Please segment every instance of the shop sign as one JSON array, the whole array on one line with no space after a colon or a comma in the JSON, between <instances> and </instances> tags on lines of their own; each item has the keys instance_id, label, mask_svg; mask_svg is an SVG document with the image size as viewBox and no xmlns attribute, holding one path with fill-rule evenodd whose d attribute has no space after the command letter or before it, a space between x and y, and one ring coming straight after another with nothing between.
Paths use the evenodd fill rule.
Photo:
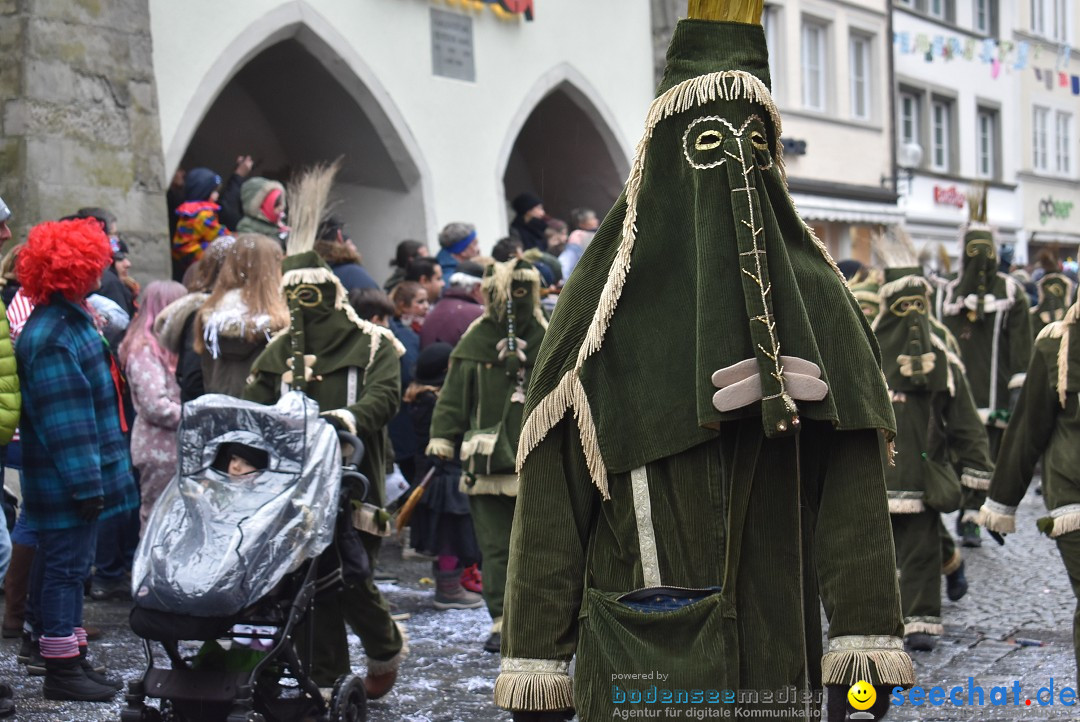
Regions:
<instances>
[{"instance_id":1,"label":"shop sign","mask_svg":"<svg viewBox=\"0 0 1080 722\"><path fill-rule=\"evenodd\" d=\"M463 10L477 12L483 12L486 8L502 19L510 20L524 16L526 20L530 21L534 20L534 6L535 0L443 0L446 5Z\"/></svg>"},{"instance_id":2,"label":"shop sign","mask_svg":"<svg viewBox=\"0 0 1080 722\"><path fill-rule=\"evenodd\" d=\"M966 202L966 195L955 186L945 187L935 185L933 189L934 200L935 204L942 205L954 206L959 209L963 207Z\"/></svg>"},{"instance_id":3,"label":"shop sign","mask_svg":"<svg viewBox=\"0 0 1080 722\"><path fill-rule=\"evenodd\" d=\"M1043 226L1052 218L1063 220L1068 219L1075 204L1070 201L1055 201L1051 196L1044 199L1040 200L1038 205L1040 222Z\"/></svg>"}]
</instances>

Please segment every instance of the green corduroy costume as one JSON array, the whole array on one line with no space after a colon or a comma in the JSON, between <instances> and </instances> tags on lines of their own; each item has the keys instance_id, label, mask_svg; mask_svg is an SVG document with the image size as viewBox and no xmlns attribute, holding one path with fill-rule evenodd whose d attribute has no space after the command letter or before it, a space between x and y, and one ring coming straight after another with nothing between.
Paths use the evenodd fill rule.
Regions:
<instances>
[{"instance_id":1,"label":"green corduroy costume","mask_svg":"<svg viewBox=\"0 0 1080 722\"><path fill-rule=\"evenodd\" d=\"M504 586L509 553L510 535L518 487L515 458L528 384L548 324L539 306L540 274L529 262L522 260L493 264L481 284L486 306L483 316L471 325L452 352L449 371L433 412L428 453L448 458L459 448L464 471L462 489L469 497L478 542L483 556L483 596L493 620L492 633L501 631Z\"/></svg>"},{"instance_id":2,"label":"green corduroy costume","mask_svg":"<svg viewBox=\"0 0 1080 722\"><path fill-rule=\"evenodd\" d=\"M903 629L880 455L881 429L892 430L894 423L873 334L825 248L800 219L788 195L779 142L780 120L770 95L767 53L761 26L688 20L678 23L668 53L668 65L625 187L561 294L530 387L518 459L521 477L507 582L502 669L494 690L497 704L511 710L556 710L574 707L583 721L612 718L613 673L662 672L668 689L816 690L823 685L912 684L913 670L900 638ZM818 594L830 619L829 649L822 657ZM760 700L747 705L789 711L798 706ZM573 685L566 670L575 653L578 661ZM672 607L664 612L654 607L657 596ZM644 589L641 600L620 597Z\"/></svg>"},{"instance_id":3,"label":"green corduroy costume","mask_svg":"<svg viewBox=\"0 0 1080 722\"><path fill-rule=\"evenodd\" d=\"M886 380L890 388L897 425L895 466L886 466L886 480L898 564L906 636L915 633L942 635L940 575L947 561L938 532L942 526L939 513L955 511L961 500L961 481L953 470L950 456L959 459L962 477L988 480L991 468L986 437L976 416L972 424L974 404L964 380L962 364L943 338L944 330L935 328L929 319L931 285L918 275L907 275L884 285L880 291L880 313L873 326L880 344Z\"/></svg>"},{"instance_id":4,"label":"green corduroy costume","mask_svg":"<svg viewBox=\"0 0 1080 722\"><path fill-rule=\"evenodd\" d=\"M980 520L989 530L1005 533L1015 532L1016 510L1030 483L1036 464L1042 459L1043 499L1051 515L1038 521L1038 528L1057 543L1078 602L1074 618L1074 645L1077 659L1080 664L1080 325L1080 305L1073 305L1062 320L1048 324L1039 335L1011 423L1005 433L986 501L981 511Z\"/></svg>"},{"instance_id":5,"label":"green corduroy costume","mask_svg":"<svg viewBox=\"0 0 1080 722\"><path fill-rule=\"evenodd\" d=\"M1045 326L1056 321L1061 321L1069 308L1072 304L1076 285L1073 280L1061 273L1049 273L1040 278L1037 283L1038 295L1038 303L1031 311L1031 322L1033 335L1037 336Z\"/></svg>"}]
</instances>

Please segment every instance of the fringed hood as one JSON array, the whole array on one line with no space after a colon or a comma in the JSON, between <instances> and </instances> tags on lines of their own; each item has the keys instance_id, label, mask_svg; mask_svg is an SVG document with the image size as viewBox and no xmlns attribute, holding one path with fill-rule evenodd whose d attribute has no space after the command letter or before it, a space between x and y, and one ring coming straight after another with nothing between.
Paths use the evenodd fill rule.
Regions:
<instances>
[{"instance_id":1,"label":"fringed hood","mask_svg":"<svg viewBox=\"0 0 1080 722\"><path fill-rule=\"evenodd\" d=\"M504 263L494 263L486 269L482 285L485 307L483 315L471 324L453 351L452 358L465 359L506 367L508 375L514 376L522 365L528 368L533 366L548 324L540 305L541 274L526 260L511 260Z\"/></svg>"},{"instance_id":2,"label":"fringed hood","mask_svg":"<svg viewBox=\"0 0 1080 722\"><path fill-rule=\"evenodd\" d=\"M1057 389L1059 402L1064 409L1067 401L1067 393L1080 391L1080 369L1070 374L1070 357L1075 358L1080 357L1080 348L1070 353L1070 345L1075 344L1080 347L1080 340L1075 332L1077 322L1080 318L1080 303L1074 303L1061 321L1051 323L1044 327L1038 335L1036 340L1037 344L1044 339L1059 339L1054 366L1057 371L1055 384Z\"/></svg>"},{"instance_id":3,"label":"fringed hood","mask_svg":"<svg viewBox=\"0 0 1080 722\"><path fill-rule=\"evenodd\" d=\"M161 346L172 353L179 353L182 349L184 327L189 318L199 310L208 298L209 294L196 292L183 296L167 306L159 313L154 322L153 331Z\"/></svg>"},{"instance_id":4,"label":"fringed hood","mask_svg":"<svg viewBox=\"0 0 1080 722\"><path fill-rule=\"evenodd\" d=\"M202 320L203 341L208 352L216 359L221 356L220 339L232 339L250 341L262 338L269 342L270 336L283 329L275 327L269 314L264 313L253 315L244 301L241 289L233 289L226 292L213 307L204 305L199 312Z\"/></svg>"},{"instance_id":5,"label":"fringed hood","mask_svg":"<svg viewBox=\"0 0 1080 722\"><path fill-rule=\"evenodd\" d=\"M953 356L939 336L934 333L930 321L930 297L933 289L930 283L918 275L907 275L883 285L880 290L880 312L873 324L881 350L883 372L891 390L906 392L937 392L947 390L952 396L956 387L952 364Z\"/></svg>"},{"instance_id":6,"label":"fringed hood","mask_svg":"<svg viewBox=\"0 0 1080 722\"><path fill-rule=\"evenodd\" d=\"M715 438L720 424L731 419L760 415L767 436L797 433L800 417L832 422L838 429L893 428L894 422L872 332L824 245L801 220L788 193L780 143L781 121L769 90L768 59L762 27L744 24L685 20L678 24L669 51L666 75L650 109L625 188L562 291L531 382L518 456L518 466L568 411L575 415L591 477L604 497L608 497L608 472L625 472ZM743 376L747 360L760 382L761 401L721 412L713 399L725 375ZM810 393L799 397L792 376Z\"/></svg>"},{"instance_id":7,"label":"fringed hood","mask_svg":"<svg viewBox=\"0 0 1080 722\"><path fill-rule=\"evenodd\" d=\"M1038 295L1038 305L1030 310L1037 331L1046 324L1062 320L1067 311L1074 301L1075 285L1074 281L1064 274L1058 273L1045 274L1037 283Z\"/></svg>"}]
</instances>

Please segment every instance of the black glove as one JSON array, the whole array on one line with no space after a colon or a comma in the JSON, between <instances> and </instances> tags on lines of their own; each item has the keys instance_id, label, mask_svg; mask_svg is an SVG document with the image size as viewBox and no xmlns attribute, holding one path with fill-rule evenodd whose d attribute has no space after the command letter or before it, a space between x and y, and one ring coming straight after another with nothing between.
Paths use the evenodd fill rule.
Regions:
<instances>
[{"instance_id":1,"label":"black glove","mask_svg":"<svg viewBox=\"0 0 1080 722\"><path fill-rule=\"evenodd\" d=\"M574 710L560 710L556 711L513 711L513 722L562 722L573 718L575 713Z\"/></svg>"},{"instance_id":2,"label":"black glove","mask_svg":"<svg viewBox=\"0 0 1080 722\"><path fill-rule=\"evenodd\" d=\"M100 515L104 507L104 500L103 496L98 496L78 501L78 515L80 519L87 523L94 522Z\"/></svg>"},{"instance_id":3,"label":"black glove","mask_svg":"<svg viewBox=\"0 0 1080 722\"><path fill-rule=\"evenodd\" d=\"M857 711L849 705L847 697L850 686L830 685L827 688L827 722L843 722L848 719L848 715ZM875 685L876 700L872 706L866 711L873 715L875 720L880 720L884 718L891 707L890 699L894 685Z\"/></svg>"}]
</instances>

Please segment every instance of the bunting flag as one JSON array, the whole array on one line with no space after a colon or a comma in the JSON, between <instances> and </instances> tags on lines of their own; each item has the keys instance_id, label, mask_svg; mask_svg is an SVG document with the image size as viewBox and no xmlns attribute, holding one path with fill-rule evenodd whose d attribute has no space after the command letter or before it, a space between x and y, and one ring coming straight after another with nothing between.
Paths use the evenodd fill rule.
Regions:
<instances>
[{"instance_id":1,"label":"bunting flag","mask_svg":"<svg viewBox=\"0 0 1080 722\"><path fill-rule=\"evenodd\" d=\"M962 38L958 36L930 35L926 33L913 33L905 31L893 33L893 42L901 55L915 54L922 55L926 62L934 62L939 59L949 62L961 59L980 62L989 66L992 77L998 78L1002 71L1023 70L1028 67L1031 50L1030 43L1023 41L1017 43L1007 40L1000 41L990 38L979 41L972 38Z\"/></svg>"}]
</instances>

